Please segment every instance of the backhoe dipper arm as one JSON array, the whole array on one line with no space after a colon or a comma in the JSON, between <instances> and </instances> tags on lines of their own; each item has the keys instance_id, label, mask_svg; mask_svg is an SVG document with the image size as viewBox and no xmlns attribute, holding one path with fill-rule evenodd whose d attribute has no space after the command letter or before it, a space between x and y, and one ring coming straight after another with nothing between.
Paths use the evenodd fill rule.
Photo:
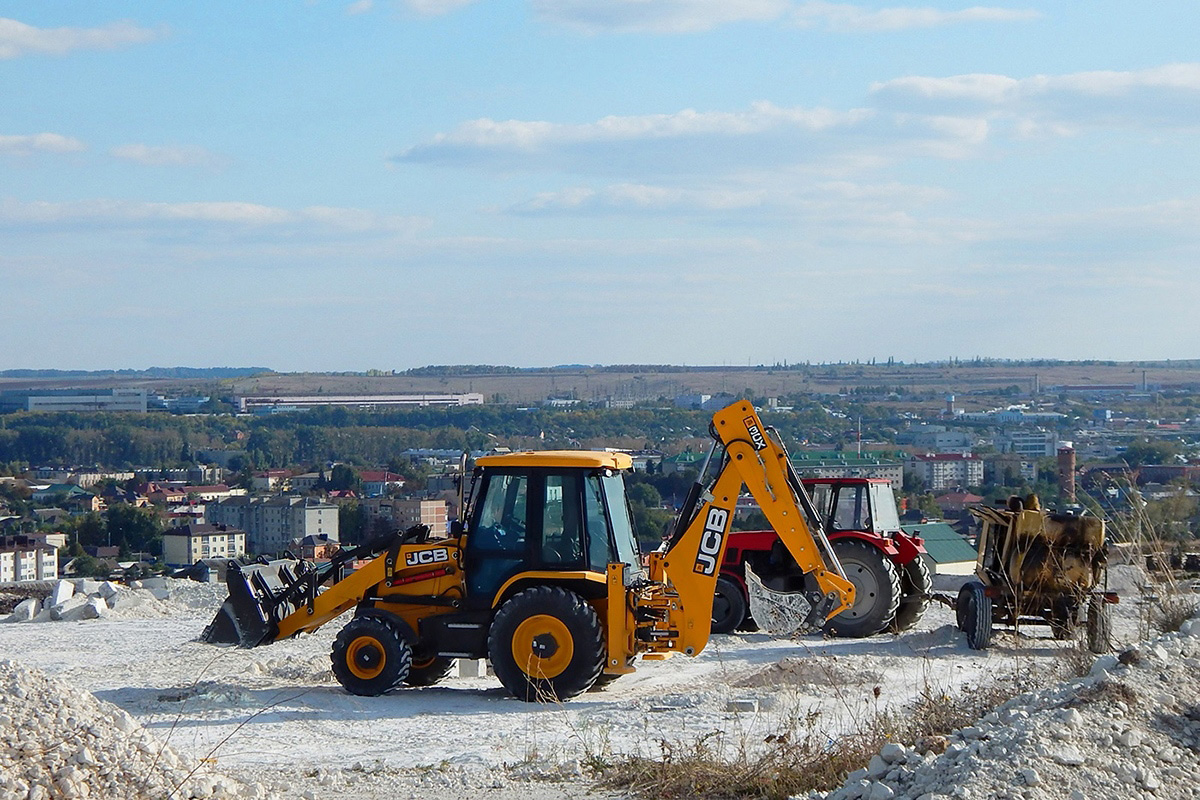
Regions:
<instances>
[{"instance_id":1,"label":"backhoe dipper arm","mask_svg":"<svg viewBox=\"0 0 1200 800\"><path fill-rule=\"evenodd\" d=\"M784 448L769 436L751 403L742 401L714 414L712 432L726 453L715 481L695 497L695 510L684 507L680 526L664 553L655 555L679 599L680 613L672 613L679 638L670 648L693 656L704 648L710 634L712 606L717 579L725 554L728 534L742 486L746 486L806 577L811 588L806 593L813 608L807 626L816 627L853 604L854 586L845 578L819 527L815 536L805 517L813 507L791 466Z\"/></svg>"}]
</instances>

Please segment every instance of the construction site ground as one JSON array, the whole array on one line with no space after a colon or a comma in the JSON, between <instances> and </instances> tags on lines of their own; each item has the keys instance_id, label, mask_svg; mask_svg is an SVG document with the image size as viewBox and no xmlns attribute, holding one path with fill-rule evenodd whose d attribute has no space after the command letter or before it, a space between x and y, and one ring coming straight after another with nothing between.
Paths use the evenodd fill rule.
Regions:
<instances>
[{"instance_id":1,"label":"construction site ground","mask_svg":"<svg viewBox=\"0 0 1200 800\"><path fill-rule=\"evenodd\" d=\"M752 632L713 637L702 656L639 664L636 673L563 704L528 704L511 698L493 676L451 677L437 687L401 690L379 698L348 695L331 677L329 648L342 620L314 634L251 650L215 647L195 641L224 595L223 587L189 588L186 602L154 605L154 611L114 611L105 619L0 624L2 656L116 705L174 750L238 781L282 796L318 798L492 797L530 800L619 794L593 785L588 777L588 762L633 754L657 757L664 742L678 747L703 737L731 754L776 735L812 725L833 735L861 724L882 708L900 711L922 692L960 693L1016 673L1057 684L1073 643L1053 640L1047 627L1028 627L1019 635L1000 630L988 651L969 651L949 608L933 603L914 631L864 639L834 640L815 635L783 640ZM1117 568L1114 585L1126 598L1115 610L1114 637L1119 648L1150 633L1136 591L1143 577L1130 567ZM937 588L951 593L961 579L939 578Z\"/></svg>"}]
</instances>

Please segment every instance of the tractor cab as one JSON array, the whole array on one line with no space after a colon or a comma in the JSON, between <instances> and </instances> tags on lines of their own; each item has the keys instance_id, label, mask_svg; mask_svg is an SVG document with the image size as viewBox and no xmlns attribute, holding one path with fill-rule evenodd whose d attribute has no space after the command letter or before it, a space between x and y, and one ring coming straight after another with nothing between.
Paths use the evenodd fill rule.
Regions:
<instances>
[{"instance_id":1,"label":"tractor cab","mask_svg":"<svg viewBox=\"0 0 1200 800\"><path fill-rule=\"evenodd\" d=\"M625 453L562 451L485 456L477 460L465 529L464 558L468 607L490 607L519 587L527 572L544 581L547 572L564 576L581 585L584 594L603 589L608 563L626 563L632 572L639 569L640 558L628 508L622 472L631 468L631 458Z\"/></svg>"},{"instance_id":2,"label":"tractor cab","mask_svg":"<svg viewBox=\"0 0 1200 800\"><path fill-rule=\"evenodd\" d=\"M805 478L804 484L812 497L826 530L830 535L846 531L857 531L882 536L891 536L901 531L899 516L890 482L884 479L854 478Z\"/></svg>"}]
</instances>

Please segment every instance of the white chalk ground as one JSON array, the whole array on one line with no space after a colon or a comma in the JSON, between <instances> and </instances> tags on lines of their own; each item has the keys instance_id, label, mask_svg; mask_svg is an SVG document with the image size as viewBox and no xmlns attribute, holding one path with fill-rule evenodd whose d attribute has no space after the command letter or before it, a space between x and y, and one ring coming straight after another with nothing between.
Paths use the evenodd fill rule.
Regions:
<instances>
[{"instance_id":1,"label":"white chalk ground","mask_svg":"<svg viewBox=\"0 0 1200 800\"><path fill-rule=\"evenodd\" d=\"M1027 627L1020 636L999 630L988 652L969 651L949 609L933 603L914 632L856 640L778 640L754 633L714 637L699 658L640 663L636 673L561 705L535 705L511 699L494 677L450 678L436 687L403 690L384 697L364 698L344 693L329 671L328 653L341 619L312 635L251 650L215 647L195 641L224 595L223 587L180 586L169 603L114 609L108 618L74 622L0 624L0 654L68 682L122 708L181 754L210 760L223 773L249 783L259 782L295 798L455 798L465 796L539 800L616 794L592 787L579 766L590 757L624 753L658 754L661 741L686 743L715 732L728 751L798 727L810 712L819 712L816 724L832 732L851 727L877 707L901 708L926 688L951 693L1020 670L1055 680L1065 643L1052 640L1046 627ZM1146 633L1136 601L1137 575L1120 573L1112 583L1126 598L1115 610L1115 638L1130 643ZM758 710L729 711L730 701L754 701L739 706Z\"/></svg>"}]
</instances>

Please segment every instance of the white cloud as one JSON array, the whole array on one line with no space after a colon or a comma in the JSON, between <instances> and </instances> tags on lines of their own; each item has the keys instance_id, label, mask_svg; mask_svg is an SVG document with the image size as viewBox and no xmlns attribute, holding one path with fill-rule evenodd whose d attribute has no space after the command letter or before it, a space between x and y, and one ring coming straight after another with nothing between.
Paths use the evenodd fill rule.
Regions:
<instances>
[{"instance_id":1,"label":"white cloud","mask_svg":"<svg viewBox=\"0 0 1200 800\"><path fill-rule=\"evenodd\" d=\"M689 33L705 31L729 23L778 19L786 13L791 5L790 0L532 0L532 7L537 18L542 21L561 25L590 33L608 32Z\"/></svg>"},{"instance_id":2,"label":"white cloud","mask_svg":"<svg viewBox=\"0 0 1200 800\"><path fill-rule=\"evenodd\" d=\"M874 10L855 5L824 2L794 2L790 0L532 0L532 9L539 20L572 28L588 33L697 33L734 23L786 20L799 27L818 27L841 32L873 32L935 27L966 23L1000 23L1030 20L1041 17L1037 11L987 7L972 7L955 11L946 11L925 7L899 7Z\"/></svg>"},{"instance_id":3,"label":"white cloud","mask_svg":"<svg viewBox=\"0 0 1200 800\"><path fill-rule=\"evenodd\" d=\"M874 32L939 27L953 24L972 23L996 23L1026 21L1041 17L1038 11L987 7L975 7L954 11L946 11L925 7L901 7L873 10L854 5L823 2L806 2L798 5L791 11L789 18L800 27L823 26L829 30L848 32Z\"/></svg>"},{"instance_id":4,"label":"white cloud","mask_svg":"<svg viewBox=\"0 0 1200 800\"><path fill-rule=\"evenodd\" d=\"M371 11L374 5L373 0L357 0L346 6L345 13L349 15L359 15Z\"/></svg>"},{"instance_id":5,"label":"white cloud","mask_svg":"<svg viewBox=\"0 0 1200 800\"><path fill-rule=\"evenodd\" d=\"M132 143L111 148L111 154L117 158L149 166L215 167L224 163L225 159L201 147L195 146L154 146L137 143Z\"/></svg>"},{"instance_id":6,"label":"white cloud","mask_svg":"<svg viewBox=\"0 0 1200 800\"><path fill-rule=\"evenodd\" d=\"M80 140L54 133L41 133L29 135L0 135L0 154L14 156L28 156L36 152L59 153L77 152L86 149L85 144Z\"/></svg>"},{"instance_id":7,"label":"white cloud","mask_svg":"<svg viewBox=\"0 0 1200 800\"><path fill-rule=\"evenodd\" d=\"M154 30L138 26L130 22L116 22L97 28L38 28L10 18L0 18L0 59L10 59L29 54L63 55L74 50L107 50L151 41L164 35L164 29Z\"/></svg>"},{"instance_id":8,"label":"white cloud","mask_svg":"<svg viewBox=\"0 0 1200 800\"><path fill-rule=\"evenodd\" d=\"M1013 119L1017 135L1068 134L1083 126L1152 127L1161 125L1200 126L1200 63L1182 63L1132 71L1098 71L1019 78L990 74L968 74L941 78L918 76L903 77L872 85L871 92L880 106L932 113L1003 115Z\"/></svg>"},{"instance_id":9,"label":"white cloud","mask_svg":"<svg viewBox=\"0 0 1200 800\"><path fill-rule=\"evenodd\" d=\"M412 232L426 223L418 218L380 214L359 209L313 206L295 210L237 201L174 203L154 203L99 199L60 203L39 201L28 203L6 198L0 201L0 225L63 225L96 224L133 227L165 224L190 223L243 228L277 228L318 229L327 231L351 233L386 232Z\"/></svg>"},{"instance_id":10,"label":"white cloud","mask_svg":"<svg viewBox=\"0 0 1200 800\"><path fill-rule=\"evenodd\" d=\"M632 116L609 116L592 123L568 124L534 121L478 119L464 123L452 132L437 135L427 143L411 147L398 156L402 160L422 160L443 150L470 149L489 151L534 152L545 148L593 143L678 139L688 137L745 136L781 129L821 131L858 124L873 113L865 110L840 112L824 109L782 108L767 102L758 102L745 112L700 112L688 109L673 113Z\"/></svg>"},{"instance_id":11,"label":"white cloud","mask_svg":"<svg viewBox=\"0 0 1200 800\"><path fill-rule=\"evenodd\" d=\"M587 187L574 187L559 191L540 193L526 202L514 206L510 211L519 214L602 212L632 212L661 211L665 212L728 211L759 207L764 202L764 192L760 190L714 189L693 189L625 183L594 189Z\"/></svg>"},{"instance_id":12,"label":"white cloud","mask_svg":"<svg viewBox=\"0 0 1200 800\"><path fill-rule=\"evenodd\" d=\"M401 0L402 5L418 15L429 17L443 15L462 7L478 2L478 0Z\"/></svg>"}]
</instances>

